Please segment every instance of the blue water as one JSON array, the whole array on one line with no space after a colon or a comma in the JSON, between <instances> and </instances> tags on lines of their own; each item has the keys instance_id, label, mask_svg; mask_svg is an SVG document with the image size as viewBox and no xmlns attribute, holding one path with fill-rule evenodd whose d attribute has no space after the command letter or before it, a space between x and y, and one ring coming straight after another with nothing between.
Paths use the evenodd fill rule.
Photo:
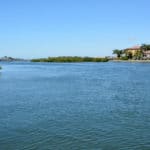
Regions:
<instances>
[{"instance_id":1,"label":"blue water","mask_svg":"<svg viewBox=\"0 0 150 150\"><path fill-rule=\"evenodd\" d=\"M3 68L0 72L0 150L150 150L150 63L115 63L111 62L105 63L30 63L1 63L0 64Z\"/></svg>"}]
</instances>

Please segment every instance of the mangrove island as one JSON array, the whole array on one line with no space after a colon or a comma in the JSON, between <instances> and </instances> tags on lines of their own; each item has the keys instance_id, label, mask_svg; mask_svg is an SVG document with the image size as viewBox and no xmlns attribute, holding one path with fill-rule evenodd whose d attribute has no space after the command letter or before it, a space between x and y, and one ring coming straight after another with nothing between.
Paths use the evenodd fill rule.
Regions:
<instances>
[{"instance_id":1,"label":"mangrove island","mask_svg":"<svg viewBox=\"0 0 150 150\"><path fill-rule=\"evenodd\" d=\"M35 62L61 62L65 63L66 61L66 63L73 62L108 62L109 60L109 59L105 57L106 58L94 57L83 57L73 56L75 57L71 56L61 56L59 57L51 57L45 58L33 59L30 61Z\"/></svg>"}]
</instances>

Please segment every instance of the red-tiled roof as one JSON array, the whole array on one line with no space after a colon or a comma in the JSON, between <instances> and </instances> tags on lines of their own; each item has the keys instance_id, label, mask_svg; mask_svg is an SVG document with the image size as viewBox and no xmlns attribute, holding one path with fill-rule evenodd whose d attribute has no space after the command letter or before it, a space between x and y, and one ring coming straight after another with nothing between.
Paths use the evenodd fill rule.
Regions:
<instances>
[{"instance_id":1,"label":"red-tiled roof","mask_svg":"<svg viewBox=\"0 0 150 150\"><path fill-rule=\"evenodd\" d=\"M139 50L140 48L141 47L137 45L129 48L126 49L129 50Z\"/></svg>"}]
</instances>

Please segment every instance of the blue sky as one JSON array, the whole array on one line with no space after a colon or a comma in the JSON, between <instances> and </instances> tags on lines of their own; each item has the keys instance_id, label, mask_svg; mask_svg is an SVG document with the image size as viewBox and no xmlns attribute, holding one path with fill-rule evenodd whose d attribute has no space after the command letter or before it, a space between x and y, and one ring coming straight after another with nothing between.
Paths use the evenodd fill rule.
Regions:
<instances>
[{"instance_id":1,"label":"blue sky","mask_svg":"<svg viewBox=\"0 0 150 150\"><path fill-rule=\"evenodd\" d=\"M5 55L15 57L30 58L54 56L91 56L102 56L111 55L113 49L118 48L120 49L143 43L150 43L150 34L149 30L150 26L150 14L149 12L150 0L123 0L125 1L117 0L2 0L0 2L0 57Z\"/></svg>"}]
</instances>

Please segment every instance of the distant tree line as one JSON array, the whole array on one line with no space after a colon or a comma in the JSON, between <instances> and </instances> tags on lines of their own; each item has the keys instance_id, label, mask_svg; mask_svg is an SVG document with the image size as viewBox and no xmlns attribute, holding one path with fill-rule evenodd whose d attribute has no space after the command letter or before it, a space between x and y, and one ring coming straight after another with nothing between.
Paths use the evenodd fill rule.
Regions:
<instances>
[{"instance_id":1,"label":"distant tree line","mask_svg":"<svg viewBox=\"0 0 150 150\"><path fill-rule=\"evenodd\" d=\"M60 57L50 57L46 58L34 59L30 60L33 62L107 62L108 60L108 58L104 58L92 57L83 57L73 56L75 57L67 56L62 56Z\"/></svg>"}]
</instances>

